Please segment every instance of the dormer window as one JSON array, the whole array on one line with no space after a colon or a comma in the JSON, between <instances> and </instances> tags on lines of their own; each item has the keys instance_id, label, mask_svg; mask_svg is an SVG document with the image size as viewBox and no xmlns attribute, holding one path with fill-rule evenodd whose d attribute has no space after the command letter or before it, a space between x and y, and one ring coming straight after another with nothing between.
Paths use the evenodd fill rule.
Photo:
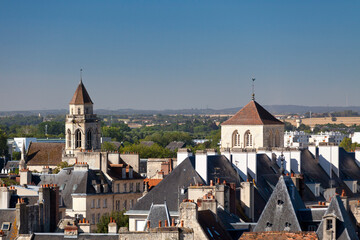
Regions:
<instances>
[{"instance_id":1,"label":"dormer window","mask_svg":"<svg viewBox=\"0 0 360 240\"><path fill-rule=\"evenodd\" d=\"M277 203L279 205L283 205L284 203L284 201L280 200L278 200Z\"/></svg>"}]
</instances>

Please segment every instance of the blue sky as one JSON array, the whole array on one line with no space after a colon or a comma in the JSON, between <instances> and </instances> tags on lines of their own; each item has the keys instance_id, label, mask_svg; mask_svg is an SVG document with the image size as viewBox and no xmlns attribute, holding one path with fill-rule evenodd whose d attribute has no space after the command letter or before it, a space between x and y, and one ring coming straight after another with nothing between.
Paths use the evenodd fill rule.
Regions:
<instances>
[{"instance_id":1,"label":"blue sky","mask_svg":"<svg viewBox=\"0 0 360 240\"><path fill-rule=\"evenodd\" d=\"M291 104L315 106L345 106L348 98L348 105L360 106L360 1L204 1L37 1L18 1L2 0L0 6L0 111L17 110L66 108L79 81L79 69L83 67L83 81L95 104L95 108L114 109L126 108L143 109L224 108L243 106L251 99L251 78L256 77L256 98L260 104Z\"/></svg>"}]
</instances>

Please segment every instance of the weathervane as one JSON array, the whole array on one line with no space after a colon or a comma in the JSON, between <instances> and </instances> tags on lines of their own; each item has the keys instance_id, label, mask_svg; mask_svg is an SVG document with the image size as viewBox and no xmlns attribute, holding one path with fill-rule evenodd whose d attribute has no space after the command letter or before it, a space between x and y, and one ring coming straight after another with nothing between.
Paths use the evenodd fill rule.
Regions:
<instances>
[{"instance_id":1,"label":"weathervane","mask_svg":"<svg viewBox=\"0 0 360 240\"><path fill-rule=\"evenodd\" d=\"M255 78L252 78L252 100L255 101L255 95L254 84Z\"/></svg>"}]
</instances>

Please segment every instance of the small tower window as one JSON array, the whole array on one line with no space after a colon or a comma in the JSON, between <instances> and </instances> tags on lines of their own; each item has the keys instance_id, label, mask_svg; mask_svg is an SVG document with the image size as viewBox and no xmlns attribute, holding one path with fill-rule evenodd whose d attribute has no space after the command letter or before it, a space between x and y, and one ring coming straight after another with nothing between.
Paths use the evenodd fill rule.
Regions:
<instances>
[{"instance_id":1,"label":"small tower window","mask_svg":"<svg viewBox=\"0 0 360 240\"><path fill-rule=\"evenodd\" d=\"M239 131L235 131L233 134L233 146L240 146L240 134L237 132Z\"/></svg>"},{"instance_id":2,"label":"small tower window","mask_svg":"<svg viewBox=\"0 0 360 240\"><path fill-rule=\"evenodd\" d=\"M327 219L326 222L326 230L331 230L333 228L333 224L332 219Z\"/></svg>"},{"instance_id":3,"label":"small tower window","mask_svg":"<svg viewBox=\"0 0 360 240\"><path fill-rule=\"evenodd\" d=\"M252 147L253 145L253 140L252 135L249 130L245 133L245 146L248 147Z\"/></svg>"},{"instance_id":4,"label":"small tower window","mask_svg":"<svg viewBox=\"0 0 360 240\"><path fill-rule=\"evenodd\" d=\"M76 130L75 135L75 148L81 148L81 132L78 128L78 130Z\"/></svg>"},{"instance_id":5,"label":"small tower window","mask_svg":"<svg viewBox=\"0 0 360 240\"><path fill-rule=\"evenodd\" d=\"M92 134L90 129L87 133L87 140L86 138L87 142L87 149L91 149L92 147Z\"/></svg>"},{"instance_id":6,"label":"small tower window","mask_svg":"<svg viewBox=\"0 0 360 240\"><path fill-rule=\"evenodd\" d=\"M78 109L78 115L82 114L81 113L81 111L79 107Z\"/></svg>"},{"instance_id":7,"label":"small tower window","mask_svg":"<svg viewBox=\"0 0 360 240\"><path fill-rule=\"evenodd\" d=\"M70 129L68 129L67 134L67 138L68 148L71 148L71 133Z\"/></svg>"}]
</instances>

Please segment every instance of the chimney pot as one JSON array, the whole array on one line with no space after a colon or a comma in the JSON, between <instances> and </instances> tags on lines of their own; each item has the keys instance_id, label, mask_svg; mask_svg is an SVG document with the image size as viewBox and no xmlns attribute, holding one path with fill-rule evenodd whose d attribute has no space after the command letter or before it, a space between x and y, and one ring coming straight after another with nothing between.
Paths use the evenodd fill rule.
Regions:
<instances>
[{"instance_id":1,"label":"chimney pot","mask_svg":"<svg viewBox=\"0 0 360 240\"><path fill-rule=\"evenodd\" d=\"M184 227L184 222L185 221L181 220L181 227Z\"/></svg>"},{"instance_id":2,"label":"chimney pot","mask_svg":"<svg viewBox=\"0 0 360 240\"><path fill-rule=\"evenodd\" d=\"M171 225L173 227L175 227L175 219L173 217Z\"/></svg>"},{"instance_id":3,"label":"chimney pot","mask_svg":"<svg viewBox=\"0 0 360 240\"><path fill-rule=\"evenodd\" d=\"M165 220L165 227L168 227L168 222L169 221Z\"/></svg>"},{"instance_id":4,"label":"chimney pot","mask_svg":"<svg viewBox=\"0 0 360 240\"><path fill-rule=\"evenodd\" d=\"M161 220L160 219L158 224L160 229L161 225Z\"/></svg>"},{"instance_id":5,"label":"chimney pot","mask_svg":"<svg viewBox=\"0 0 360 240\"><path fill-rule=\"evenodd\" d=\"M150 229L150 220L148 220L147 223L147 229Z\"/></svg>"}]
</instances>

